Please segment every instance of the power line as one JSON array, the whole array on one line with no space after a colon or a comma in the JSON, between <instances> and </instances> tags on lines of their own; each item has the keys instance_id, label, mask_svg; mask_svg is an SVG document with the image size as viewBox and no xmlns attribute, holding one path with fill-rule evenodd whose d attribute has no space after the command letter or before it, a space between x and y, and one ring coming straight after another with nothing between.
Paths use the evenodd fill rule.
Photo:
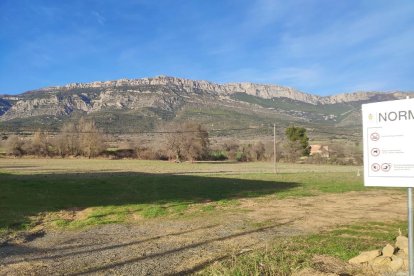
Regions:
<instances>
[{"instance_id":1,"label":"power line","mask_svg":"<svg viewBox=\"0 0 414 276\"><path fill-rule=\"evenodd\" d=\"M349 136L357 138L361 138L362 136L362 134L358 135L359 134L342 133L338 133L325 131L315 131L310 133L322 134L326 134L340 136Z\"/></svg>"},{"instance_id":2,"label":"power line","mask_svg":"<svg viewBox=\"0 0 414 276\"><path fill-rule=\"evenodd\" d=\"M26 130L24 131L0 131L0 135L32 135L39 131L46 134L87 134L98 133L106 135L110 135L139 134L173 134L194 133L198 133L198 130L169 131L100 131L102 130L94 131L80 131L72 132L74 131L54 130ZM240 131L257 130L269 130L269 135L274 125L251 127L239 128L215 129L205 129L206 132L211 133L230 132L235 131L242 132ZM362 134L339 133L313 129L309 131L309 134L323 134L339 136L344 136L357 138L361 138Z\"/></svg>"},{"instance_id":3,"label":"power line","mask_svg":"<svg viewBox=\"0 0 414 276\"><path fill-rule=\"evenodd\" d=\"M43 133L48 134L61 134L59 133L68 134L86 134L90 133L111 134L169 134L192 133L197 133L201 131L196 130L171 131L120 131L114 132L92 131L80 131L72 132L74 131L51 130L41 130L39 131ZM258 130L269 129L265 127L250 127L248 128L240 128L218 129L207 129L203 131L210 132L216 132L235 131ZM33 134L40 130L27 130L28 131L0 131L0 134L4 135L9 134L14 134L19 135L17 134L28 135Z\"/></svg>"}]
</instances>

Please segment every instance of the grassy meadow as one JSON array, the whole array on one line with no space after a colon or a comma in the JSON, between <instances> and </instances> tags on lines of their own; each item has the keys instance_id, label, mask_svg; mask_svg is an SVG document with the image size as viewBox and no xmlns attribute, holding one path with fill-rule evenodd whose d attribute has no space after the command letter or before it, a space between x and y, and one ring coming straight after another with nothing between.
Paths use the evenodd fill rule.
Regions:
<instances>
[{"instance_id":1,"label":"grassy meadow","mask_svg":"<svg viewBox=\"0 0 414 276\"><path fill-rule=\"evenodd\" d=\"M215 216L227 212L243 212L240 208L242 199L260 200L294 198L319 195L325 193L339 193L368 190L363 186L362 167L294 164L278 164L275 175L272 163L256 162L251 163L223 162L177 163L161 161L87 159L32 159L28 158L14 159L0 158L0 235L10 235L19 231L36 229L38 225L55 229L70 230L111 223L137 223L156 218L160 219L191 218L195 216ZM401 221L393 222L369 222L342 226L315 234L296 236L276 237L260 249L233 255L203 267L197 274L206 275L290 275L294 272L306 268L322 270L320 261L314 259L319 256L335 258L333 266L339 265L345 270L347 260L365 250L377 249L388 243L393 243L399 228L406 234L406 222Z\"/></svg>"},{"instance_id":2,"label":"grassy meadow","mask_svg":"<svg viewBox=\"0 0 414 276\"><path fill-rule=\"evenodd\" d=\"M358 167L342 166L328 166L289 164L278 164L278 173L274 175L272 163L233 163L229 162L181 163L158 161L83 159L0 159L0 232L29 229L40 222L53 226L67 228L78 228L91 225L126 222L165 216L190 216L218 210L237 208L238 202L241 198L275 197L279 198L309 196L325 193L337 193L364 190L361 176L357 176Z\"/></svg>"}]
</instances>

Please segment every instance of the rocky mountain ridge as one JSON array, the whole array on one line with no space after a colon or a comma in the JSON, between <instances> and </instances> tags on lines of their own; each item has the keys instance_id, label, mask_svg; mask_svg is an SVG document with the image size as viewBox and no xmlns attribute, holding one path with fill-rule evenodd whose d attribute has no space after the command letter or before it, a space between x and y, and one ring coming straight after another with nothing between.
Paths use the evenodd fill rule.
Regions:
<instances>
[{"instance_id":1,"label":"rocky mountain ridge","mask_svg":"<svg viewBox=\"0 0 414 276\"><path fill-rule=\"evenodd\" d=\"M152 78L128 79L123 79L108 81L98 81L87 83L72 83L62 86L54 86L25 92L28 93L35 93L41 91L47 91L49 92L65 90L93 88L100 88L102 89L139 86L146 85L156 85L175 86L183 90L191 91L200 90L211 91L220 95L230 95L236 93L244 93L266 99L277 98L283 97L312 104L333 104L343 102L350 102L367 100L372 96L381 92L376 91L366 92L343 93L330 96L320 96L302 92L290 87L267 84L260 84L247 82L219 84L203 80L193 80L181 78L165 76L159 76ZM390 92L392 93L401 94L401 97L405 96L404 92ZM17 96L5 96L6 98Z\"/></svg>"},{"instance_id":2,"label":"rocky mountain ridge","mask_svg":"<svg viewBox=\"0 0 414 276\"><path fill-rule=\"evenodd\" d=\"M358 116L360 104L366 102L398 99L405 98L408 92L394 92L390 93L372 92L360 92L323 97L302 92L292 88L274 85L247 83L236 83L218 84L206 81L200 81L164 76L159 76L153 78L131 79L123 79L111 81L102 81L87 83L73 83L62 86L50 87L30 91L17 95L10 95L0 96L0 122L10 122L10 126L16 124L15 120L30 120L34 118L43 118L42 124L47 125L49 119L60 120L65 120L73 114L86 114L91 115L112 114L122 112L132 118L150 118L153 122L172 119L183 114L189 110L198 110L203 113L207 113L214 109L226 110L230 113L239 112L240 116L248 116L256 118L252 122L261 122L261 118L278 118L287 122L326 123L338 124L348 118L353 118L350 123ZM209 122L213 123L218 120L227 120L228 118L217 118L212 114L204 116L209 118Z\"/></svg>"}]
</instances>

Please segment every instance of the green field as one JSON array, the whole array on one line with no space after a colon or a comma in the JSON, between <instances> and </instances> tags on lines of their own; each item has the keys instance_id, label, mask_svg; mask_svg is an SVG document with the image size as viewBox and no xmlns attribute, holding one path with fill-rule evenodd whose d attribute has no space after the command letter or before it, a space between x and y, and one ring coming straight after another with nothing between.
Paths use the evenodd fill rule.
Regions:
<instances>
[{"instance_id":1,"label":"green field","mask_svg":"<svg viewBox=\"0 0 414 276\"><path fill-rule=\"evenodd\" d=\"M68 228L74 228L107 223L132 222L134 218L147 219L163 216L189 216L203 212L212 212L218 209L237 208L238 200L243 198L274 197L280 198L316 195L322 193L334 193L364 190L361 177L357 175L358 167L351 167L279 164L277 174L272 173L273 168L271 163L176 163L159 161L63 159L0 159L0 187L1 191L0 212L0 228L2 232L29 229L41 221L47 225ZM62 211L69 212L86 210L81 217L72 218L62 215Z\"/></svg>"},{"instance_id":2,"label":"green field","mask_svg":"<svg viewBox=\"0 0 414 276\"><path fill-rule=\"evenodd\" d=\"M319 196L313 204L313 216L317 218L321 199L333 202L333 208L343 208L343 197L334 194L350 192L374 190L363 187L361 167L294 164L278 164L275 175L272 163L258 162L247 163L221 162L177 163L161 161L86 159L12 159L0 158L0 237L18 237L19 231L35 233L39 230L81 230L102 224L127 223L152 223L157 227L176 220L190 225L201 218L213 222L222 222L231 217L243 218L246 223L233 229L236 237L239 233L261 231L280 222L273 217L244 217L259 210L262 215L274 204L278 204L274 212L293 202L301 202L295 208L305 208L311 206L306 204L306 199L313 200L311 196ZM197 268L202 275L290 275L294 272L306 268L321 270L319 261L314 257L333 258L343 270L353 274L346 266L346 261L364 250L376 249L394 241L399 229L406 233L406 222L394 219L383 222L368 220L352 224L352 219L344 224L345 217L337 219L338 223L332 223L329 229L297 235L271 236L260 248L241 254L227 253L226 258ZM343 196L352 198L359 193L350 193ZM365 194L378 195L379 190ZM300 220L302 215L296 215L295 220ZM401 194L393 192L393 196Z\"/></svg>"}]
</instances>

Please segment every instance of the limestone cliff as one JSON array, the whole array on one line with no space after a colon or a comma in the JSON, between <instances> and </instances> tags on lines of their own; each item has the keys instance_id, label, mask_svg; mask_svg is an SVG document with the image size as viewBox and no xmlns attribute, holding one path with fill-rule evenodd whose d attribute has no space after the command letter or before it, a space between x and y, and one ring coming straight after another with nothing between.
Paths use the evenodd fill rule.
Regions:
<instances>
[{"instance_id":1,"label":"limestone cliff","mask_svg":"<svg viewBox=\"0 0 414 276\"><path fill-rule=\"evenodd\" d=\"M70 115L73 111L82 112L87 114L104 110L139 110L143 108L150 108L173 113L187 103L197 103L202 104L207 102L226 105L236 106L238 100L232 97L237 94L243 94L266 100L289 100L297 103L297 110L285 110L284 113L292 115L292 112L299 112L297 116L308 116L301 109L301 104L313 105L315 106L357 102L368 102L374 100L380 100L405 98L407 93L400 92L390 93L368 92L360 92L323 97L302 92L292 88L275 85L271 85L248 83L236 83L218 84L206 81L200 81L164 76L160 76L152 78L130 79L123 79L111 81L100 81L88 83L74 83L62 86L44 88L13 96L0 96L0 122L18 118L26 118L45 115L54 116ZM246 103L238 103L245 107ZM320 114L324 116L330 116L330 114Z\"/></svg>"}]
</instances>

